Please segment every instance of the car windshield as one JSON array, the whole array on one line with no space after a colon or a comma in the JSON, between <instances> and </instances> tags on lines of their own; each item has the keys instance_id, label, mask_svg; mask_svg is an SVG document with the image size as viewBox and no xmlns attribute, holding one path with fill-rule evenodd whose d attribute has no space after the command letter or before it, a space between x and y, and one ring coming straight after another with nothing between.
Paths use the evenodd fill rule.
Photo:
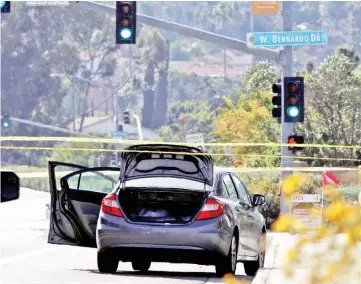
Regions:
<instances>
[{"instance_id":1,"label":"car windshield","mask_svg":"<svg viewBox=\"0 0 361 284\"><path fill-rule=\"evenodd\" d=\"M196 181L181 178L161 177L154 177L150 178L142 178L126 181L126 187L136 187L155 188L153 187L160 188L177 189L182 188L180 189L199 190L211 190L211 187L207 185L206 188L203 183Z\"/></svg>"}]
</instances>

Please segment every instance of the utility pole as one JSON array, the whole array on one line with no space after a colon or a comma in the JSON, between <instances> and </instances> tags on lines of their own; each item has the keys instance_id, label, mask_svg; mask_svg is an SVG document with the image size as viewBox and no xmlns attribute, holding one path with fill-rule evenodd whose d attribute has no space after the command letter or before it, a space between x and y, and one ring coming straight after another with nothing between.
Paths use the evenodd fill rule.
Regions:
<instances>
[{"instance_id":1,"label":"utility pole","mask_svg":"<svg viewBox=\"0 0 361 284\"><path fill-rule=\"evenodd\" d=\"M119 122L119 111L118 96L118 92L114 92L113 95L113 107L114 111L113 115L114 119L114 131L117 132L118 132ZM116 166L118 166L119 165L118 152L116 152L115 157Z\"/></svg>"},{"instance_id":2,"label":"utility pole","mask_svg":"<svg viewBox=\"0 0 361 284\"><path fill-rule=\"evenodd\" d=\"M76 130L75 120L76 116L75 114L76 110L75 105L75 83L76 82L72 81L72 112L73 128L74 133Z\"/></svg>"},{"instance_id":3,"label":"utility pole","mask_svg":"<svg viewBox=\"0 0 361 284\"><path fill-rule=\"evenodd\" d=\"M284 46L284 52L285 60L281 61L282 67L282 110L285 108L284 103L285 90L283 82L285 77L292 77L292 46ZM282 1L282 11L283 27L283 31L292 31L292 19L291 15L292 3L291 1ZM282 111L282 124L281 122L282 131L282 143L288 143L288 137L293 134L294 123L285 123L285 116ZM288 149L288 147L282 147L281 154L281 168L288 167L292 167L292 160L293 152ZM283 193L281 189L280 208L282 214L288 214L288 207ZM285 171L281 170L281 184L286 177L293 173L290 171Z\"/></svg>"}]
</instances>

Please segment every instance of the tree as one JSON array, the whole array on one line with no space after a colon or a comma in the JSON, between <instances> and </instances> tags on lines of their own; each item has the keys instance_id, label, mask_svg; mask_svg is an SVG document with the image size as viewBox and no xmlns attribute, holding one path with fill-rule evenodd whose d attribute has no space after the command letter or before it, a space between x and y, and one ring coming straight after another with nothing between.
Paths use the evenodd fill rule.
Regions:
<instances>
[{"instance_id":1,"label":"tree","mask_svg":"<svg viewBox=\"0 0 361 284\"><path fill-rule=\"evenodd\" d=\"M297 129L300 133L304 133L307 138L307 143L329 144L336 145L361 145L361 99L360 95L361 89L361 78L355 74L355 63L352 56L349 58L344 55L345 52L338 52L326 59L320 68L305 76L305 104L306 108L305 121L303 125L297 125ZM350 158L354 157L354 151L349 149L323 148L316 148L312 147L304 150L302 154L308 156L341 158L345 157ZM322 165L352 165L354 162L336 161L315 161L314 163Z\"/></svg>"},{"instance_id":2,"label":"tree","mask_svg":"<svg viewBox=\"0 0 361 284\"><path fill-rule=\"evenodd\" d=\"M168 50L166 45L165 40L158 31L153 29L148 32L140 39L139 46L139 53L137 57L139 58L139 63L143 65L145 70L144 81L145 85L143 95L142 123L144 127L152 127L153 114L155 105L155 71L159 66L160 62L163 62L167 57Z\"/></svg>"},{"instance_id":3,"label":"tree","mask_svg":"<svg viewBox=\"0 0 361 284\"><path fill-rule=\"evenodd\" d=\"M170 105L168 109L166 122L166 126L161 127L159 130L162 139L166 141L179 142L184 142L186 134L200 133L204 133L205 141L209 141L213 138L209 135L213 130L213 124L215 117L215 113L211 111L210 107L206 101L198 101L194 100L196 101L175 102Z\"/></svg>"},{"instance_id":4,"label":"tree","mask_svg":"<svg viewBox=\"0 0 361 284\"><path fill-rule=\"evenodd\" d=\"M215 123L215 130L213 134L217 139L217 142L234 143L260 143L275 142L279 140L280 129L272 119L269 108L264 103L269 100L270 93L262 93L257 97L249 99L243 94L239 94L239 99L236 105L229 100L225 100L227 107L220 109L221 114L217 116ZM263 157L259 155L279 155L279 149L267 147L233 147L232 152L237 163L246 166L276 166L280 159L276 157ZM255 155L250 157L246 155Z\"/></svg>"},{"instance_id":5,"label":"tree","mask_svg":"<svg viewBox=\"0 0 361 284\"><path fill-rule=\"evenodd\" d=\"M92 81L113 76L117 62L116 52L120 56L118 48L114 41L115 27L113 21L114 17L110 17L89 9L75 10L77 9L70 9L66 18L66 26L69 31L65 36L64 41L69 42L73 50L81 57L75 75L87 80L78 82L83 88L83 103L81 107L81 118L78 131L81 133L88 108L88 96Z\"/></svg>"},{"instance_id":6,"label":"tree","mask_svg":"<svg viewBox=\"0 0 361 284\"><path fill-rule=\"evenodd\" d=\"M169 60L169 43L167 40L166 45L168 51L165 60L159 67L159 77L156 92L157 90L157 94L155 102L155 107L156 111L153 113L152 128L157 129L165 123L168 104L168 82Z\"/></svg>"}]
</instances>

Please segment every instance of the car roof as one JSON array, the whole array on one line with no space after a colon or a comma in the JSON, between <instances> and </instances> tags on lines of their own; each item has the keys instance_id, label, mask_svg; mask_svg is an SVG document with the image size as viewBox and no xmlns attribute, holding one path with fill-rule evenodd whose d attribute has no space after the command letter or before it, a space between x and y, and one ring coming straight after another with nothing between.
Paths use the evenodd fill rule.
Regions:
<instances>
[{"instance_id":1,"label":"car roof","mask_svg":"<svg viewBox=\"0 0 361 284\"><path fill-rule=\"evenodd\" d=\"M214 170L216 174L227 173L234 173L237 171L233 168L221 167L215 167Z\"/></svg>"}]
</instances>

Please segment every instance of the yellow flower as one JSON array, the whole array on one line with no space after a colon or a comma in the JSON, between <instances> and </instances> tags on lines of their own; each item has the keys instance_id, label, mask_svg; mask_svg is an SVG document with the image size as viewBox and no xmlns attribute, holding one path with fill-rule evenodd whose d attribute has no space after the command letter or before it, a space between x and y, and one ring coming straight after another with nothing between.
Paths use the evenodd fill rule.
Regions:
<instances>
[{"instance_id":1,"label":"yellow flower","mask_svg":"<svg viewBox=\"0 0 361 284\"><path fill-rule=\"evenodd\" d=\"M292 277L294 272L293 269L294 268L290 265L286 265L283 269L284 275L289 278L290 277Z\"/></svg>"},{"instance_id":2,"label":"yellow flower","mask_svg":"<svg viewBox=\"0 0 361 284\"><path fill-rule=\"evenodd\" d=\"M237 279L234 275L230 274L226 274L223 278L224 282L227 284L250 284L250 282L246 280L243 280Z\"/></svg>"},{"instance_id":3,"label":"yellow flower","mask_svg":"<svg viewBox=\"0 0 361 284\"><path fill-rule=\"evenodd\" d=\"M285 178L282 185L282 191L284 192L286 199L290 199L295 192L299 187L302 179L302 175L300 174L295 174Z\"/></svg>"},{"instance_id":4,"label":"yellow flower","mask_svg":"<svg viewBox=\"0 0 361 284\"><path fill-rule=\"evenodd\" d=\"M306 229L305 225L303 221L298 219L294 219L293 222L293 227L296 232L304 232Z\"/></svg>"},{"instance_id":5,"label":"yellow flower","mask_svg":"<svg viewBox=\"0 0 361 284\"><path fill-rule=\"evenodd\" d=\"M337 190L333 185L329 184L325 186L324 195L329 198L339 198L340 196L340 190Z\"/></svg>"},{"instance_id":6,"label":"yellow flower","mask_svg":"<svg viewBox=\"0 0 361 284\"><path fill-rule=\"evenodd\" d=\"M279 217L278 217L276 221L272 224L272 230L280 232L287 232L290 230L292 222L292 219L288 216L284 215Z\"/></svg>"},{"instance_id":7,"label":"yellow flower","mask_svg":"<svg viewBox=\"0 0 361 284\"><path fill-rule=\"evenodd\" d=\"M297 259L298 253L297 254L296 250L292 249L288 251L287 256L287 261L289 262L293 262Z\"/></svg>"},{"instance_id":8,"label":"yellow flower","mask_svg":"<svg viewBox=\"0 0 361 284\"><path fill-rule=\"evenodd\" d=\"M344 214L345 212L345 208L344 204L340 201L334 201L327 209L326 207L325 213L324 215L326 219L333 223L337 223L337 224L343 221Z\"/></svg>"}]
</instances>

